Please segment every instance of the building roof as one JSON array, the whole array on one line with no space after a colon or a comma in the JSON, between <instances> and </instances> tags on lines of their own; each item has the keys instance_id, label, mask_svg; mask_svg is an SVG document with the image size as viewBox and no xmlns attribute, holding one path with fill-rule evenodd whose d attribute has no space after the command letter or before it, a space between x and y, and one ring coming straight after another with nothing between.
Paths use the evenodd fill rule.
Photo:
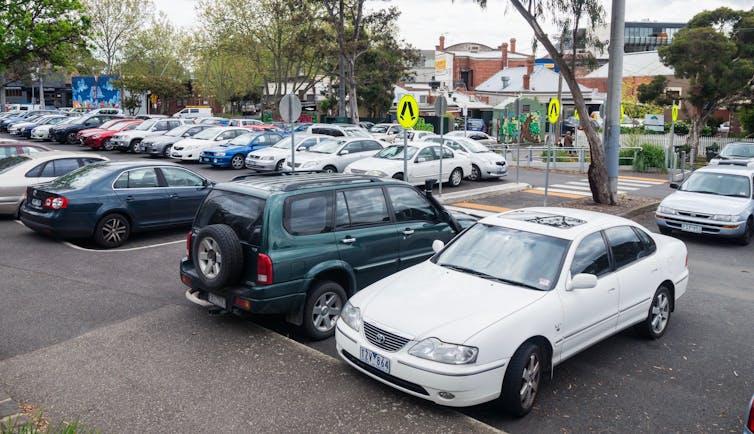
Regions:
<instances>
[{"instance_id":1,"label":"building roof","mask_svg":"<svg viewBox=\"0 0 754 434\"><path fill-rule=\"evenodd\" d=\"M507 68L499 71L483 83L476 87L476 91L481 92L499 92L506 93L525 92L556 93L558 88L558 74L550 69L543 66L535 66L530 79L530 89L524 89L523 84L523 77L527 71L527 67L519 67ZM579 85L583 93L593 90L585 86ZM503 77L508 77L508 85L504 87ZM564 92L568 92L568 87L564 84Z\"/></svg>"},{"instance_id":2,"label":"building roof","mask_svg":"<svg viewBox=\"0 0 754 434\"><path fill-rule=\"evenodd\" d=\"M661 62L657 51L646 51L642 52L625 53L623 56L623 77L638 77L662 75L674 75L674 70ZM586 75L585 78L607 78L608 74L609 62L608 63Z\"/></svg>"},{"instance_id":3,"label":"building roof","mask_svg":"<svg viewBox=\"0 0 754 434\"><path fill-rule=\"evenodd\" d=\"M445 52L450 53L457 57L467 57L479 59L502 59L502 53L500 50L490 51L481 51L477 52L465 51L455 51L446 49ZM513 52L508 51L508 59L527 59L531 56L525 54Z\"/></svg>"}]
</instances>

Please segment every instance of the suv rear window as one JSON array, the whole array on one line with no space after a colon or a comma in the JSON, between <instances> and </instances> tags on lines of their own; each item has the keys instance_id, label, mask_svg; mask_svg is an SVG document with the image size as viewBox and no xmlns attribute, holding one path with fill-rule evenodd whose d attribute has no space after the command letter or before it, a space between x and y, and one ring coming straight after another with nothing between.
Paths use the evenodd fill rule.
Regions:
<instances>
[{"instance_id":1,"label":"suv rear window","mask_svg":"<svg viewBox=\"0 0 754 434\"><path fill-rule=\"evenodd\" d=\"M214 224L226 224L232 227L241 240L249 242L257 246L260 241L259 237L254 237L255 229L261 228L262 216L265 205L265 200L247 195L222 190L214 189L209 194L197 213L194 226L199 228Z\"/></svg>"},{"instance_id":2,"label":"suv rear window","mask_svg":"<svg viewBox=\"0 0 754 434\"><path fill-rule=\"evenodd\" d=\"M306 194L293 196L286 199L284 209L284 228L292 235L310 235L330 232L332 229L330 223L332 219L332 193L322 193Z\"/></svg>"}]
</instances>

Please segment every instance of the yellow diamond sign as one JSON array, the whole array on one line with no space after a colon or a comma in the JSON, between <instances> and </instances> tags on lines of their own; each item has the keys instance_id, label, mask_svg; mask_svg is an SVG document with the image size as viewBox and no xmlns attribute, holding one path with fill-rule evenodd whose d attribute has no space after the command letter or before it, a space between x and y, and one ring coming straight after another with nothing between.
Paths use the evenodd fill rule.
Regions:
<instances>
[{"instance_id":1,"label":"yellow diamond sign","mask_svg":"<svg viewBox=\"0 0 754 434\"><path fill-rule=\"evenodd\" d=\"M548 119L551 124L557 122L560 115L560 104L558 98L552 98L548 106Z\"/></svg>"},{"instance_id":2,"label":"yellow diamond sign","mask_svg":"<svg viewBox=\"0 0 754 434\"><path fill-rule=\"evenodd\" d=\"M406 129L412 128L417 123L419 115L419 109L418 104L414 97L407 94L401 98L397 106L397 116L399 124Z\"/></svg>"}]
</instances>

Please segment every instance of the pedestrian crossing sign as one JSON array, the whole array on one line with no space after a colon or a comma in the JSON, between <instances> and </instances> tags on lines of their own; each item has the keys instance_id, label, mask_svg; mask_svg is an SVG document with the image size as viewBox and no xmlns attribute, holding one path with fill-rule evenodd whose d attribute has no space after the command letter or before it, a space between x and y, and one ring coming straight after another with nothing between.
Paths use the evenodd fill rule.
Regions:
<instances>
[{"instance_id":1,"label":"pedestrian crossing sign","mask_svg":"<svg viewBox=\"0 0 754 434\"><path fill-rule=\"evenodd\" d=\"M412 128L418 122L419 112L418 103L412 95L406 93L400 100L397 106L397 112L396 112L399 124L406 129Z\"/></svg>"},{"instance_id":2,"label":"pedestrian crossing sign","mask_svg":"<svg viewBox=\"0 0 754 434\"><path fill-rule=\"evenodd\" d=\"M548 105L548 119L551 124L556 123L559 117L560 113L560 104L558 98L552 98Z\"/></svg>"}]
</instances>

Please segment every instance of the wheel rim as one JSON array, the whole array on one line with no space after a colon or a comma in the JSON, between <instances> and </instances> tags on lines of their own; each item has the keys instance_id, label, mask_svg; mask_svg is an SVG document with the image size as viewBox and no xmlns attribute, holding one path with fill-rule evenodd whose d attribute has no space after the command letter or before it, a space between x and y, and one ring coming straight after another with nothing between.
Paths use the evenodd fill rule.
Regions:
<instances>
[{"instance_id":1,"label":"wheel rim","mask_svg":"<svg viewBox=\"0 0 754 434\"><path fill-rule=\"evenodd\" d=\"M455 186L456 185L460 184L462 176L461 172L457 169L456 168L451 175L451 184Z\"/></svg>"},{"instance_id":2,"label":"wheel rim","mask_svg":"<svg viewBox=\"0 0 754 434\"><path fill-rule=\"evenodd\" d=\"M335 173L336 171L335 169L329 166L324 169L325 173Z\"/></svg>"},{"instance_id":3,"label":"wheel rim","mask_svg":"<svg viewBox=\"0 0 754 434\"><path fill-rule=\"evenodd\" d=\"M476 165L472 166L472 170L471 172L470 179L473 181L479 180L481 177L481 172L480 170Z\"/></svg>"},{"instance_id":4,"label":"wheel rim","mask_svg":"<svg viewBox=\"0 0 754 434\"><path fill-rule=\"evenodd\" d=\"M217 242L212 238L208 237L203 239L198 247L197 253L198 259L198 264L203 275L208 279L212 279L218 276L220 272L220 268L222 264L222 256L220 252L217 248Z\"/></svg>"},{"instance_id":5,"label":"wheel rim","mask_svg":"<svg viewBox=\"0 0 754 434\"><path fill-rule=\"evenodd\" d=\"M163 151L163 156L167 157L171 148L170 146L166 146Z\"/></svg>"},{"instance_id":6,"label":"wheel rim","mask_svg":"<svg viewBox=\"0 0 754 434\"><path fill-rule=\"evenodd\" d=\"M118 244L124 241L127 233L127 227L125 222L119 218L113 218L106 220L102 227L102 236L104 241L112 245Z\"/></svg>"},{"instance_id":7,"label":"wheel rim","mask_svg":"<svg viewBox=\"0 0 754 434\"><path fill-rule=\"evenodd\" d=\"M231 164L234 169L241 169L245 167L245 164L244 159L241 155L237 155L232 158L231 163Z\"/></svg>"},{"instance_id":8,"label":"wheel rim","mask_svg":"<svg viewBox=\"0 0 754 434\"><path fill-rule=\"evenodd\" d=\"M321 332L329 332L333 328L342 308L342 302L340 296L334 292L329 291L322 294L315 302L312 313L312 319L314 327Z\"/></svg>"},{"instance_id":9,"label":"wheel rim","mask_svg":"<svg viewBox=\"0 0 754 434\"><path fill-rule=\"evenodd\" d=\"M102 145L104 149L104 150L108 151L112 150L112 143L110 139L106 139L103 143Z\"/></svg>"},{"instance_id":10,"label":"wheel rim","mask_svg":"<svg viewBox=\"0 0 754 434\"><path fill-rule=\"evenodd\" d=\"M654 333L657 334L661 333L665 328L669 319L670 305L666 292L660 292L655 298L652 305L651 327Z\"/></svg>"},{"instance_id":11,"label":"wheel rim","mask_svg":"<svg viewBox=\"0 0 754 434\"><path fill-rule=\"evenodd\" d=\"M275 171L282 171L283 167L283 159L276 164Z\"/></svg>"},{"instance_id":12,"label":"wheel rim","mask_svg":"<svg viewBox=\"0 0 754 434\"><path fill-rule=\"evenodd\" d=\"M69 133L67 137L67 141L70 143L72 143L76 141L76 134L74 133Z\"/></svg>"},{"instance_id":13,"label":"wheel rim","mask_svg":"<svg viewBox=\"0 0 754 434\"><path fill-rule=\"evenodd\" d=\"M519 395L520 395L520 401L523 408L528 409L532 405L537 393L540 376L540 362L536 353L532 353L529 357L528 363L524 368L522 374L522 384Z\"/></svg>"}]
</instances>

